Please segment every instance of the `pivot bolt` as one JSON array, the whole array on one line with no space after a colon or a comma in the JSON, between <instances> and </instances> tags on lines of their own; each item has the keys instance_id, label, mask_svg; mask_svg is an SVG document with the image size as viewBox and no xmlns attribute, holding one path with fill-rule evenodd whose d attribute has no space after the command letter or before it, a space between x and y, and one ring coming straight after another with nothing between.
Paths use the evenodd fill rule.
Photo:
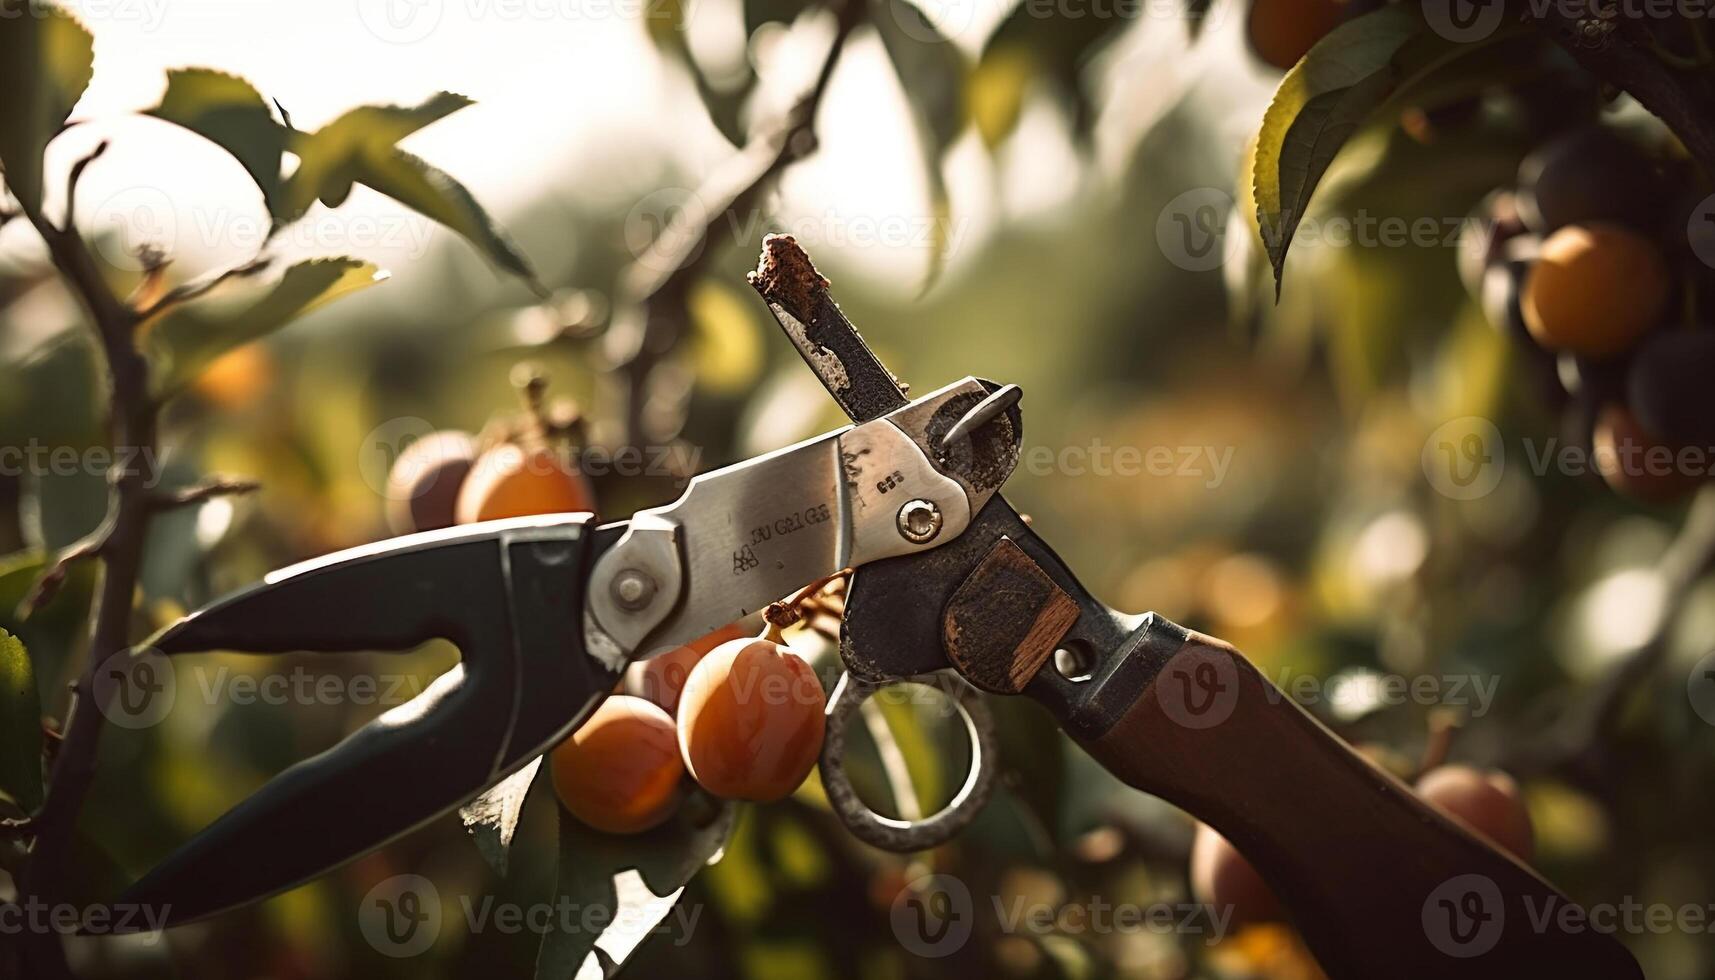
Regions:
<instances>
[{"instance_id":1,"label":"pivot bolt","mask_svg":"<svg viewBox=\"0 0 1715 980\"><path fill-rule=\"evenodd\" d=\"M629 611L637 611L647 606L656 594L658 587L654 579L639 569L624 569L617 574L612 585L612 596L620 607Z\"/></svg>"},{"instance_id":2,"label":"pivot bolt","mask_svg":"<svg viewBox=\"0 0 1715 980\"><path fill-rule=\"evenodd\" d=\"M920 544L929 542L937 536L943 525L943 515L934 503L923 499L913 499L904 504L897 515L897 527L902 536L911 543Z\"/></svg>"}]
</instances>

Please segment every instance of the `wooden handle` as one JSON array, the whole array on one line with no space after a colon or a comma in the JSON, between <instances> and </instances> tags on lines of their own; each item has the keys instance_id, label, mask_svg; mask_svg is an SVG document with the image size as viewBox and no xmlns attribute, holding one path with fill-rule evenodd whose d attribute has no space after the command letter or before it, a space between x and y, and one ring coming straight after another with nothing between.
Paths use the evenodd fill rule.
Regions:
<instances>
[{"instance_id":1,"label":"wooden handle","mask_svg":"<svg viewBox=\"0 0 1715 980\"><path fill-rule=\"evenodd\" d=\"M1625 978L1643 976L1626 948L1610 936L1589 930L1562 931L1560 912L1572 903L1527 867L1422 801L1404 785L1355 752L1266 680L1232 646L1155 619L1138 631L1155 634L1127 651L1149 661L1146 646L1168 656L1151 678L1118 664L1087 684L1109 687L1097 732L1088 716L1074 730L1085 750L1128 784L1173 802L1218 829L1249 859L1274 889L1331 978L1461 977L1514 980L1528 976Z\"/></svg>"}]
</instances>

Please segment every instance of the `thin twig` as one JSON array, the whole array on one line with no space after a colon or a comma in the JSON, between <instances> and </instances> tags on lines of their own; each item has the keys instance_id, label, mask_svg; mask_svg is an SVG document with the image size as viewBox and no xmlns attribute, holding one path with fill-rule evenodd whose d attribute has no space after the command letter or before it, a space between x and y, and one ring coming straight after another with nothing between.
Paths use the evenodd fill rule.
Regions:
<instances>
[{"instance_id":1,"label":"thin twig","mask_svg":"<svg viewBox=\"0 0 1715 980\"><path fill-rule=\"evenodd\" d=\"M179 489L153 495L151 499L157 512L200 504L216 497L246 495L259 490L261 485L258 481L242 478L213 477Z\"/></svg>"},{"instance_id":2,"label":"thin twig","mask_svg":"<svg viewBox=\"0 0 1715 980\"><path fill-rule=\"evenodd\" d=\"M64 233L72 234L75 219L77 191L82 178L89 165L106 153L109 147L109 141L103 139L93 150L75 162L69 172L67 180L65 210L60 230Z\"/></svg>"},{"instance_id":3,"label":"thin twig","mask_svg":"<svg viewBox=\"0 0 1715 980\"><path fill-rule=\"evenodd\" d=\"M146 321L177 305L202 297L232 279L249 277L266 270L273 260L267 258L257 258L250 261L196 281L185 283L166 292L161 298L138 313L139 321Z\"/></svg>"},{"instance_id":4,"label":"thin twig","mask_svg":"<svg viewBox=\"0 0 1715 980\"><path fill-rule=\"evenodd\" d=\"M50 564L46 565L19 606L18 615L20 619L27 619L53 599L58 594L72 566L79 562L99 557L106 546L111 530L111 525L106 521L96 530L60 552Z\"/></svg>"}]
</instances>

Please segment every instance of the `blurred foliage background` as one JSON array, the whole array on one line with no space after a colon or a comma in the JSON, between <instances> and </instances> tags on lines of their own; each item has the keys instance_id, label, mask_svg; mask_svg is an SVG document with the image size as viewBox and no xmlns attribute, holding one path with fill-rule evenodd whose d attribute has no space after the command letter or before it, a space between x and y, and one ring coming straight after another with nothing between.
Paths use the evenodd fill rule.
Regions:
<instances>
[{"instance_id":1,"label":"blurred foliage background","mask_svg":"<svg viewBox=\"0 0 1715 980\"><path fill-rule=\"evenodd\" d=\"M97 41L97 80L78 115L154 105L160 68L194 62L245 75L308 126L362 100L418 101L436 88L470 91L479 106L406 142L489 202L552 294L544 303L469 246L363 188L280 249L373 259L394 279L225 356L170 407L162 423L169 483L212 472L258 478L261 492L163 516L148 538L140 631L289 562L383 537L385 453L428 427L476 429L517 407L510 369L532 361L584 409L594 446L625 440L680 447L704 470L794 441L843 421L743 283L765 231L795 233L882 358L921 392L969 373L1022 385L1031 447L1231 450L1226 472L1105 474L1023 466L1007 491L1098 595L1232 640L1273 679L1320 678L1317 714L1343 735L1413 760L1424 751L1436 705L1377 703L1361 682L1378 675L1493 678L1494 704L1463 719L1451 756L1519 775L1539 831L1538 866L1577 899L1704 903L1715 885L1715 735L1685 694L1715 626L1715 580L1665 609L1651 577L1684 512L1619 499L1596 478L1529 471L1522 450L1559 434L1553 377L1516 357L1460 287L1453 236L1398 248L1299 243L1279 303L1241 217L1226 225L1226 263L1192 270L1162 246L1175 201L1190 192L1243 215L1244 155L1278 76L1245 46L1245 3L1218 1L1205 13L1148 3L1132 17L1022 17L968 3L854 32L816 118L817 149L700 245L696 271L642 314L652 240L699 204L742 142L804 90L834 30L831 16L792 2L734 1L584 18L429 4L437 26L405 44L371 18L290 5L168 4L152 28L84 12ZM885 855L846 837L813 784L785 803L746 811L720 862L692 881L682 901L701 912L691 936L646 943L629 968L637 976L1214 977L1314 975L1285 932L1261 926L1212 945L1195 933L999 934L979 917L978 937L948 960L918 960L894 938L888 911L906 877L926 869L958 875L983 902L1186 902L1189 819L1119 784L1065 741L1033 705L1000 703L1002 788L968 834L930 855ZM492 871L450 817L296 891L152 941L80 940L76 961L93 976L452 976L530 971L537 939L447 926L426 956L394 961L364 943L354 909L372 884L398 872L423 873L448 895L543 902L554 888L555 806L539 789L524 812L507 877ZM380 709L367 705L237 704L186 695L162 726L107 732L79 848L91 895L109 894L290 762L327 747ZM1458 223L1553 126L1551 104L1598 95L1565 57L1473 81L1479 111L1432 130L1390 108L1351 142L1322 186L1316 214ZM88 228L122 280L137 228L104 218L165 200L172 276L182 279L247 258L238 229L264 212L241 170L217 148L161 121L126 118L74 128L53 147L49 171L106 137L114 148L87 176ZM79 309L21 228L0 233L0 447L104 445L102 383ZM82 566L52 604L25 622L13 614L43 559L94 528L106 500L100 473L0 478L0 625L27 642L50 717L83 655L93 574ZM1494 493L1464 501L1439 494L1423 470L1424 444L1443 422L1475 414L1495 421L1512 461ZM1660 621L1669 652L1589 746L1558 725ZM456 655L436 647L400 657L206 657L211 672L435 675ZM921 793L944 801L964 761L933 705L890 709ZM1653 978L1715 976L1706 936L1627 936ZM671 499L686 473L595 478L608 516ZM886 809L873 758L857 774ZM1648 124L1622 99L1603 110L1623 122ZM646 378L632 367L643 342L655 344Z\"/></svg>"}]
</instances>

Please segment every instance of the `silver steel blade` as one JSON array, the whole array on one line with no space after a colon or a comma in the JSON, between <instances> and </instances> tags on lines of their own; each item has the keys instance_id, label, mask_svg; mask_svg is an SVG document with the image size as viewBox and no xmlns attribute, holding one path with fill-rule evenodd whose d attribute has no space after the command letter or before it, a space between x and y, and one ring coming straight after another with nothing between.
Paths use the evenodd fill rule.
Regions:
<instances>
[{"instance_id":1,"label":"silver steel blade","mask_svg":"<svg viewBox=\"0 0 1715 980\"><path fill-rule=\"evenodd\" d=\"M677 502L634 515L624 538L595 564L589 588L586 647L615 663L657 654L740 618L826 575L884 558L927 550L958 535L998 486L976 487L941 471L930 450L927 420L947 415L987 394L979 382L969 378L911 403L890 415L698 477ZM901 512L908 502L920 502L915 511L934 514L935 532L917 540L901 530Z\"/></svg>"}]
</instances>

